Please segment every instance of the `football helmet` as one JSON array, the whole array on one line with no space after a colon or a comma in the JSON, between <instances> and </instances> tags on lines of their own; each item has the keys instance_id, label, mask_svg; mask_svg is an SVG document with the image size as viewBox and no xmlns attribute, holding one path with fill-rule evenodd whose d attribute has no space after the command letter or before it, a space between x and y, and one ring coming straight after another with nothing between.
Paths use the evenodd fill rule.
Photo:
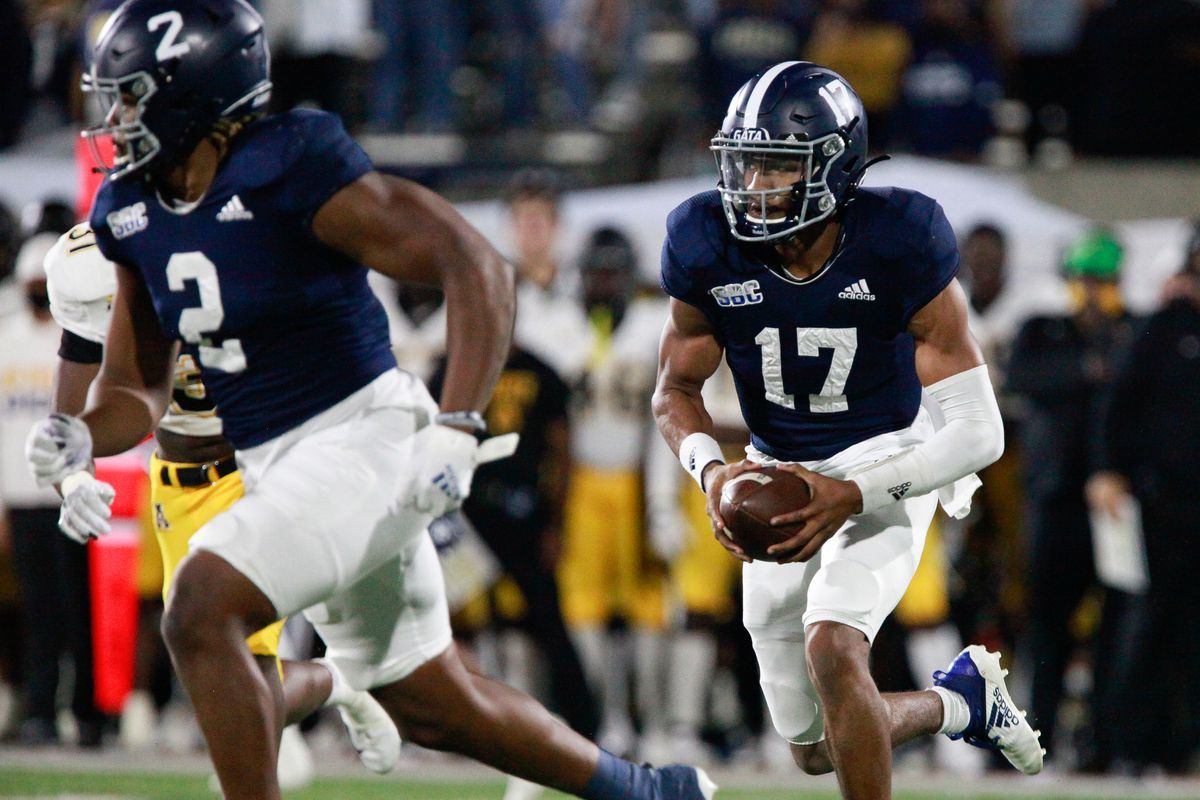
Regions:
<instances>
[{"instance_id":1,"label":"football helmet","mask_svg":"<svg viewBox=\"0 0 1200 800\"><path fill-rule=\"evenodd\" d=\"M791 61L774 65L749 80L734 94L719 132L711 141L719 172L719 190L732 235L741 240L762 242L788 238L802 229L831 216L846 201L866 164L868 123L862 103L848 83L833 71L809 62Z\"/></svg>"},{"instance_id":2,"label":"football helmet","mask_svg":"<svg viewBox=\"0 0 1200 800\"><path fill-rule=\"evenodd\" d=\"M109 19L99 34L82 88L98 96L104 116L102 123L83 132L96 156L95 138L112 135L117 153L109 173L114 180L134 175L161 174L182 161L221 119L235 119L264 109L271 91L269 55L261 17L245 0L128 0Z\"/></svg>"}]
</instances>

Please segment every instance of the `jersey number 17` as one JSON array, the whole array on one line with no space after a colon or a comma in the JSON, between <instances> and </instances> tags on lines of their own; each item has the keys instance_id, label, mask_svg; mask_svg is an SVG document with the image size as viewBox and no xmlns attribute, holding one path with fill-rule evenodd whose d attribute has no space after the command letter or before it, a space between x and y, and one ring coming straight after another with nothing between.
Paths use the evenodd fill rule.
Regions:
<instances>
[{"instance_id":1,"label":"jersey number 17","mask_svg":"<svg viewBox=\"0 0 1200 800\"><path fill-rule=\"evenodd\" d=\"M857 332L855 328L796 328L798 355L806 357L818 357L822 348L834 350L830 368L819 394L808 394L809 411L816 414L848 411L848 400L843 392L851 370L857 347ZM780 328L765 327L757 334L754 341L762 348L762 371L766 400L792 410L796 409L795 396L784 391Z\"/></svg>"}]
</instances>

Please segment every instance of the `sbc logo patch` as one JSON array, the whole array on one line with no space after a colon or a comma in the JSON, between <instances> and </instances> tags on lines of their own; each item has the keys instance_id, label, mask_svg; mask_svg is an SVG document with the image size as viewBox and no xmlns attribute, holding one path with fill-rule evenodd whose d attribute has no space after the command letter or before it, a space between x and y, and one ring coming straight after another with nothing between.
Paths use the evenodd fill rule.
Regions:
<instances>
[{"instance_id":1,"label":"sbc logo patch","mask_svg":"<svg viewBox=\"0 0 1200 800\"><path fill-rule=\"evenodd\" d=\"M758 280L751 280L741 283L732 283L714 287L708 291L714 298L720 307L736 307L760 303L764 300Z\"/></svg>"},{"instance_id":2,"label":"sbc logo patch","mask_svg":"<svg viewBox=\"0 0 1200 800\"><path fill-rule=\"evenodd\" d=\"M148 218L146 212L146 203L138 202L110 213L106 217L106 221L115 238L122 239L140 232L146 229L148 225Z\"/></svg>"}]
</instances>

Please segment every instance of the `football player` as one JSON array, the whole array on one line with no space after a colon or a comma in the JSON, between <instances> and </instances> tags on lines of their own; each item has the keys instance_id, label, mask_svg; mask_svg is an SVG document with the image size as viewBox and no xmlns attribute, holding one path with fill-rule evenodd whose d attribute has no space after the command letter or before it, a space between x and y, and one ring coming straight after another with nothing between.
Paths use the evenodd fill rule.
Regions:
<instances>
[{"instance_id":1,"label":"football player","mask_svg":"<svg viewBox=\"0 0 1200 800\"><path fill-rule=\"evenodd\" d=\"M871 641L912 578L939 494L952 512L965 513L975 471L996 459L1004 448L1000 417L986 367L967 328L965 298L955 279L958 260L954 235L938 203L911 190L857 188L867 157L866 117L859 98L839 75L812 63L777 63L748 81L733 97L712 147L720 170L718 189L691 197L670 214L660 282L673 299L660 347L660 370L653 404L659 428L705 493L716 538L743 562L744 621L759 660L762 688L777 731L791 743L794 759L806 773L836 772L845 798L890 797L891 747L920 734L944 733L999 750L1024 773L1039 772L1043 754L1037 736L1011 702L997 656L975 646L964 650L928 691L881 696L867 668ZM798 533L769 549L780 564L751 560L728 534L718 509L722 487L730 478L762 464L775 464L804 478L813 492L809 505L773 519L774 524L805 523ZM751 441L748 460L725 464L700 393L724 353L733 373ZM920 403L923 385L944 418L939 429Z\"/></svg>"},{"instance_id":2,"label":"football player","mask_svg":"<svg viewBox=\"0 0 1200 800\"><path fill-rule=\"evenodd\" d=\"M168 407L179 346L196 361L241 469L244 494L194 533L170 591L163 628L176 669L193 702L226 799L277 799L272 692L242 640L277 619L304 610L328 646L327 655L352 689L370 690L408 738L423 746L460 752L522 777L589 798L712 797L712 783L692 766L640 767L605 754L519 692L467 671L452 645L442 577L427 524L462 504L476 464L500 456L511 442L478 443L483 407L505 357L515 312L512 269L443 199L413 184L378 173L333 115L308 110L263 117L271 86L263 20L244 0L129 0L111 17L99 39L85 84L108 109L98 132L112 136L117 157L95 200L90 221L101 254L117 265L117 287L102 365L82 416L53 415L32 429L25 452L34 472L45 483L77 483L93 456L124 451L151 432ZM367 266L401 280L442 286L448 308L448 365L440 410L419 380L395 369L384 312L366 283Z\"/></svg>"},{"instance_id":3,"label":"football player","mask_svg":"<svg viewBox=\"0 0 1200 800\"><path fill-rule=\"evenodd\" d=\"M667 312L661 294L637 295L637 260L632 242L621 230L603 226L590 234L580 260L583 295L590 325L591 345L585 372L573 388L571 402L571 474L566 500L563 551L559 569L564 614L604 713L598 741L615 752L634 752L635 735L628 711L631 673L637 694L635 703L644 733L659 739L665 730L662 671L667 607L665 562L657 555L645 522L647 493L643 473L648 446L661 447L650 422L648 404L654 383L654 341ZM623 618L631 632L632 666L608 633L613 618ZM668 519L663 522L679 529L679 522Z\"/></svg>"},{"instance_id":4,"label":"football player","mask_svg":"<svg viewBox=\"0 0 1200 800\"><path fill-rule=\"evenodd\" d=\"M190 537L209 520L243 495L243 486L231 444L222 436L222 423L204 387L194 357L181 353L175 364L174 383L167 409L155 433L157 448L150 461L150 502L163 564L163 599L167 599L175 571L187 552ZM116 267L102 256L88 225L79 223L59 238L44 260L51 314L63 330L55 374L53 412L76 415L85 408L88 390L99 371L117 282ZM365 765L376 772L388 772L399 755L400 737L391 719L368 692L350 690L332 662L281 662L278 656L282 619L250 635L246 641L275 698L274 718L281 726L297 723L325 704L337 706ZM68 537L82 544L109 531L107 504L93 503L92 498L109 497L107 488L84 472L65 493L59 526Z\"/></svg>"}]
</instances>

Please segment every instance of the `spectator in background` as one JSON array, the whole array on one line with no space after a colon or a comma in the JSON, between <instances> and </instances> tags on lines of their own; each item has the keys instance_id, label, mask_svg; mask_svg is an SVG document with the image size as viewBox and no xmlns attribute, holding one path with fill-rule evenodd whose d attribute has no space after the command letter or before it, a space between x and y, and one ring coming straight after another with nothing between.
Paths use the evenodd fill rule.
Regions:
<instances>
[{"instance_id":1,"label":"spectator in background","mask_svg":"<svg viewBox=\"0 0 1200 800\"><path fill-rule=\"evenodd\" d=\"M644 742L661 741L666 732L663 665L666 621L666 564L656 552L645 518L648 488L643 473L649 448L664 446L651 425L650 400L655 380L657 342L668 315L661 293L637 294L639 270L632 242L622 231L607 226L591 233L581 259L581 275L590 331L587 369L571 389L571 477L566 503L562 562L559 571L564 613L594 691L600 697L603 713L597 743L614 753L636 753L637 737L629 716L631 685L636 691L635 702ZM609 626L623 621L630 636L614 635Z\"/></svg>"},{"instance_id":2,"label":"spectator in background","mask_svg":"<svg viewBox=\"0 0 1200 800\"><path fill-rule=\"evenodd\" d=\"M1000 74L980 21L973 18L965 0L924 0L923 24L914 38L911 59L903 74L899 107L895 116L893 142L920 155L967 161L977 160L984 144L991 134L991 106L1001 95Z\"/></svg>"},{"instance_id":3,"label":"spectator in background","mask_svg":"<svg viewBox=\"0 0 1200 800\"><path fill-rule=\"evenodd\" d=\"M380 51L373 67L373 84L369 93L367 111L369 124L378 131L448 132L457 129L459 122L456 97L452 89L451 75L463 64L466 47L466 9L460 0L447 0L423 4L390 0L371 0L372 23L380 38Z\"/></svg>"},{"instance_id":4,"label":"spectator in background","mask_svg":"<svg viewBox=\"0 0 1200 800\"><path fill-rule=\"evenodd\" d=\"M502 464L483 465L475 472L471 493L462 510L520 591L524 607L518 621L538 646L550 671L548 707L584 736L594 739L598 726L597 711L577 653L568 634L560 607L556 570L562 545L564 506L570 469L570 433L567 409L570 389L547 364L518 347L512 349L484 415L490 436L518 432L521 437L516 453ZM513 685L534 688L531 675L510 675ZM438 396L444 375L444 364L431 383L431 391Z\"/></svg>"},{"instance_id":5,"label":"spectator in background","mask_svg":"<svg viewBox=\"0 0 1200 800\"><path fill-rule=\"evenodd\" d=\"M32 47L25 15L25 5L19 0L0 0L0 28L4 33L4 43L0 50L0 107L5 110L0 116L0 152L17 143L32 96Z\"/></svg>"},{"instance_id":6,"label":"spectator in background","mask_svg":"<svg viewBox=\"0 0 1200 800\"><path fill-rule=\"evenodd\" d=\"M265 30L271 31L273 103L277 109L286 110L301 104L310 104L342 116L349 128L364 120L362 89L357 70L366 52L370 19L369 0L263 0L259 3L266 23Z\"/></svg>"},{"instance_id":7,"label":"spectator in background","mask_svg":"<svg viewBox=\"0 0 1200 800\"><path fill-rule=\"evenodd\" d=\"M1091 0L1013 0L1010 28L1015 60L1010 78L1010 88L1013 95L1025 103L1032 115L1029 140L1030 145L1047 135L1063 135L1075 111L1074 102L1077 95L1076 78L1078 71L1077 49Z\"/></svg>"},{"instance_id":8,"label":"spectator in background","mask_svg":"<svg viewBox=\"0 0 1200 800\"><path fill-rule=\"evenodd\" d=\"M890 116L900 99L900 78L910 58L912 46L908 34L898 25L879 21L869 10L867 0L825 0L824 7L813 22L811 37L805 50L805 59L827 67L841 74L854 88L867 111L872 149L885 149L890 142L893 128Z\"/></svg>"},{"instance_id":9,"label":"spectator in background","mask_svg":"<svg viewBox=\"0 0 1200 800\"><path fill-rule=\"evenodd\" d=\"M1200 138L1200 70L1196 54L1200 51L1200 5L1190 0L1115 0L1097 5L1086 21L1079 48L1079 74L1087 79L1074 81L1071 88L1077 94L1080 111L1072 125L1078 147L1089 154L1147 156L1196 155Z\"/></svg>"},{"instance_id":10,"label":"spectator in background","mask_svg":"<svg viewBox=\"0 0 1200 800\"><path fill-rule=\"evenodd\" d=\"M1023 651L1033 670L1031 715L1051 759L1056 755L1056 729L1066 666L1074 646L1069 621L1087 591L1097 586L1084 484L1099 462L1102 398L1114 375L1117 352L1132 338L1132 320L1124 309L1118 283L1123 251L1107 231L1095 230L1068 249L1062 266L1071 300L1071 313L1061 317L1033 317L1024 324L1014 343L1008 377L1010 390L1024 397L1028 407L1020 441L1024 463L1028 565L1028 617ZM1109 705L1110 677L1117 651L1113 646L1113 626L1122 599L1110 590L1093 649L1094 688L1091 705L1095 752L1084 755L1083 766L1102 769L1112 755L1107 738L1112 735L1115 710Z\"/></svg>"},{"instance_id":11,"label":"spectator in background","mask_svg":"<svg viewBox=\"0 0 1200 800\"><path fill-rule=\"evenodd\" d=\"M704 99L705 119L722 119L729 99L750 76L773 64L796 58L803 50L817 6L815 0L724 0L711 3L717 8L705 10L703 3L694 1L688 5L700 42L700 91ZM706 141L713 131L705 128Z\"/></svg>"},{"instance_id":12,"label":"spectator in background","mask_svg":"<svg viewBox=\"0 0 1200 800\"><path fill-rule=\"evenodd\" d=\"M4 203L0 201L0 321L22 309L23 303L19 286L12 276L22 238L19 220Z\"/></svg>"},{"instance_id":13,"label":"spectator in background","mask_svg":"<svg viewBox=\"0 0 1200 800\"><path fill-rule=\"evenodd\" d=\"M561 257L560 218L561 184L556 174L547 170L530 169L517 172L509 183L507 199L515 249L512 259L518 273L518 306L521 310L517 317L514 340L519 346L548 364L569 384L578 379L586 365L590 338L588 323L580 304L565 287L559 271Z\"/></svg>"},{"instance_id":14,"label":"spectator in background","mask_svg":"<svg viewBox=\"0 0 1200 800\"><path fill-rule=\"evenodd\" d=\"M1164 305L1150 317L1117 371L1103 427L1103 463L1086 485L1090 506L1117 519L1128 512L1123 506L1131 494L1140 505L1149 581L1147 594L1139 599L1123 637L1129 655L1112 679L1123 688L1124 703L1117 708L1117 753L1128 770L1139 773L1154 764L1174 773L1184 772L1200 744L1200 585L1194 570L1200 559L1200 539L1195 532L1200 513L1200 496L1195 485L1200 468L1200 311L1200 230L1193 236L1185 266L1169 283Z\"/></svg>"},{"instance_id":15,"label":"spectator in background","mask_svg":"<svg viewBox=\"0 0 1200 800\"><path fill-rule=\"evenodd\" d=\"M962 550L956 561L962 594L955 598L955 614L968 640L994 642L999 647L1012 643L1013 623L1020 619L1024 565L1021 533L1020 438L1019 433L1020 405L1008 389L1006 375L1018 318L1023 310L1019 300L1009 288L1007 239L998 226L985 221L973 227L961 243L960 279L970 300L970 328L983 352L1002 413L1006 446L1002 457L979 473L982 483L969 517L965 521L946 520L948 534L952 525L964 526Z\"/></svg>"},{"instance_id":16,"label":"spectator in background","mask_svg":"<svg viewBox=\"0 0 1200 800\"><path fill-rule=\"evenodd\" d=\"M94 747L100 745L102 717L93 704L92 651L87 550L57 532L60 499L54 489L38 487L23 462L24 440L30 428L51 411L54 370L61 332L51 317L42 260L59 236L58 231L36 234L21 248L16 276L24 294L25 310L8 318L0 329L0 472L0 501L7 506L25 630L24 687L26 695L26 714L17 734L22 745L41 745L58 741L57 725L60 657L65 653L71 660L74 678L70 703L78 728L78 744Z\"/></svg>"},{"instance_id":17,"label":"spectator in background","mask_svg":"<svg viewBox=\"0 0 1200 800\"><path fill-rule=\"evenodd\" d=\"M25 237L29 238L39 234L50 233L59 236L74 226L77 220L75 212L70 203L60 198L52 197L28 205L22 209L22 229Z\"/></svg>"}]
</instances>

